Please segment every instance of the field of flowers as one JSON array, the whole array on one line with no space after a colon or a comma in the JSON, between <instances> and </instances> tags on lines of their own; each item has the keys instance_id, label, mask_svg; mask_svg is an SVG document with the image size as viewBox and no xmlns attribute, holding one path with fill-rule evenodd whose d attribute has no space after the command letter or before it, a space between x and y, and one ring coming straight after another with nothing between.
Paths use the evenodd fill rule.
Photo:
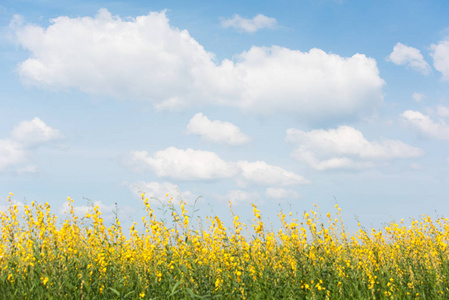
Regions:
<instances>
[{"instance_id":1,"label":"field of flowers","mask_svg":"<svg viewBox=\"0 0 449 300\"><path fill-rule=\"evenodd\" d=\"M252 224L245 225L233 214L233 226L227 229L218 217L207 217L207 223L194 226L185 203L167 206L173 220L161 222L146 198L142 195L146 215L140 224L135 223L125 234L118 219L110 227L105 225L98 207L93 206L82 219L74 214L73 199L68 199L69 210L63 221L50 211L50 205L33 203L20 209L8 196L9 209L1 213L0 279L1 299L265 299L449 299L449 261L448 257L449 223L447 219L441 218L434 220L427 216L411 221L411 225L392 223L378 231L361 229L353 234L346 233L337 204L334 217L329 213L322 219L316 209L305 212L300 221L280 212L281 228L277 231L267 230L257 207L253 205L254 218Z\"/></svg>"}]
</instances>

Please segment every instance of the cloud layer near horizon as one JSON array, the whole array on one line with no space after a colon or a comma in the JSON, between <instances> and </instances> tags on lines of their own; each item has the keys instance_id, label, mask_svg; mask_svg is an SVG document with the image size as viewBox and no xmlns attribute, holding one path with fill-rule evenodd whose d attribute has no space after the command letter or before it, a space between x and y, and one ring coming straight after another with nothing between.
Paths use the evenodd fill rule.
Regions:
<instances>
[{"instance_id":1,"label":"cloud layer near horizon","mask_svg":"<svg viewBox=\"0 0 449 300\"><path fill-rule=\"evenodd\" d=\"M235 107L251 113L264 114L280 113L291 114L306 121L314 121L353 118L360 114L369 113L383 102L382 88L385 82L380 78L376 61L360 53L349 57L343 57L314 48L307 52L277 46L267 47L255 47L217 63L214 58L214 54L207 51L186 31L171 27L165 12L151 12L147 15L124 20L117 16L113 16L105 9L101 9L95 17L72 18L63 16L53 19L47 28L22 23L18 17L11 24L19 44L30 53L30 57L18 65L18 69L23 82L48 89L60 89L75 88L89 94L126 99L135 99L152 102L157 109L176 110L191 106L218 105Z\"/></svg>"},{"instance_id":2,"label":"cloud layer near horizon","mask_svg":"<svg viewBox=\"0 0 449 300\"><path fill-rule=\"evenodd\" d=\"M214 152L189 149L184 150L173 147L170 147L150 155L145 151L136 151L132 152L123 160L123 164L130 169L136 171L152 170L159 177L188 181L198 181L231 178L233 178L243 184L246 182L264 185L286 186L289 185L308 184L310 181L299 175L276 166L270 165L265 162L261 161L250 162L246 161L228 162L223 160Z\"/></svg>"},{"instance_id":3,"label":"cloud layer near horizon","mask_svg":"<svg viewBox=\"0 0 449 300\"><path fill-rule=\"evenodd\" d=\"M341 126L336 129L322 130L314 130L307 132L292 128L287 130L287 134L286 141L298 145L296 149L292 152L292 157L304 163L317 170L338 169L362 169L374 167L379 161L386 161L399 158L414 158L424 155L423 150L406 144L398 140L393 140L383 139L379 141L368 141L360 131L348 126Z\"/></svg>"},{"instance_id":4,"label":"cloud layer near horizon","mask_svg":"<svg viewBox=\"0 0 449 300\"><path fill-rule=\"evenodd\" d=\"M178 186L175 184L168 182L158 183L160 182L148 182L140 181L132 184L126 183L124 184L132 191L134 195L140 198L143 192L145 198L148 198L151 202L155 203L168 202L171 197L175 197L177 200L181 199L187 203L193 203L197 198L189 191L185 191L181 192Z\"/></svg>"}]
</instances>

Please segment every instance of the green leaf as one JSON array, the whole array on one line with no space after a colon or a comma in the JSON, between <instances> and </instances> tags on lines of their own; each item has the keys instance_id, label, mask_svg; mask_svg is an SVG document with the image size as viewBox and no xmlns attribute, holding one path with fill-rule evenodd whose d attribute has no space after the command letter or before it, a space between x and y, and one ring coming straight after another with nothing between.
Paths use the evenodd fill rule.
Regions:
<instances>
[{"instance_id":1,"label":"green leaf","mask_svg":"<svg viewBox=\"0 0 449 300\"><path fill-rule=\"evenodd\" d=\"M173 287L170 295L168 296L170 297L178 293L180 290L176 290L180 283L179 280Z\"/></svg>"},{"instance_id":2,"label":"green leaf","mask_svg":"<svg viewBox=\"0 0 449 300\"><path fill-rule=\"evenodd\" d=\"M134 291L132 291L128 293L124 296L124 299L126 299L126 298L136 292Z\"/></svg>"},{"instance_id":3,"label":"green leaf","mask_svg":"<svg viewBox=\"0 0 449 300\"><path fill-rule=\"evenodd\" d=\"M186 288L186 289L188 293L191 297L192 298L197 298L198 296L194 294L192 290L190 288Z\"/></svg>"},{"instance_id":4,"label":"green leaf","mask_svg":"<svg viewBox=\"0 0 449 300\"><path fill-rule=\"evenodd\" d=\"M111 287L108 288L118 296L120 297L120 293L115 289Z\"/></svg>"}]
</instances>

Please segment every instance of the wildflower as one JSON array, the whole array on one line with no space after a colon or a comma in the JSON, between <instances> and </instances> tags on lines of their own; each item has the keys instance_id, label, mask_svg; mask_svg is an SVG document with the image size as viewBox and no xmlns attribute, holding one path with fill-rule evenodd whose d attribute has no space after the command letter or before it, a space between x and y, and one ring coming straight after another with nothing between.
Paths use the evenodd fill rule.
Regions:
<instances>
[{"instance_id":1,"label":"wildflower","mask_svg":"<svg viewBox=\"0 0 449 300\"><path fill-rule=\"evenodd\" d=\"M45 279L44 277L42 281L43 285L46 285L48 283L49 279L46 275Z\"/></svg>"}]
</instances>

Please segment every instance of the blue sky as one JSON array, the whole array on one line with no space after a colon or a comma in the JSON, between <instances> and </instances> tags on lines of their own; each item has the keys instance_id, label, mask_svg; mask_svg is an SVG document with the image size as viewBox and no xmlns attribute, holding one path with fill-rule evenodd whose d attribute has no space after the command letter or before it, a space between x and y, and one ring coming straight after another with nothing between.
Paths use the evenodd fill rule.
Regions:
<instances>
[{"instance_id":1,"label":"blue sky","mask_svg":"<svg viewBox=\"0 0 449 300\"><path fill-rule=\"evenodd\" d=\"M74 198L80 212L86 210L87 198L101 206L108 218L116 202L123 221L137 220L141 210L140 191L166 202L166 192L192 203L200 195L197 205L202 215L217 213L226 219L228 202L232 200L237 213L250 218L250 203L256 203L267 220L275 222L279 207L301 213L317 204L326 213L338 201L348 226L354 226L356 217L367 226L378 226L385 222L429 214L448 215L449 155L449 26L447 1L343 1L320 0L296 1L114 1L3 1L0 5L0 83L0 192L3 204L11 191L19 202L49 202L55 211L62 212L67 196Z\"/></svg>"}]
</instances>

